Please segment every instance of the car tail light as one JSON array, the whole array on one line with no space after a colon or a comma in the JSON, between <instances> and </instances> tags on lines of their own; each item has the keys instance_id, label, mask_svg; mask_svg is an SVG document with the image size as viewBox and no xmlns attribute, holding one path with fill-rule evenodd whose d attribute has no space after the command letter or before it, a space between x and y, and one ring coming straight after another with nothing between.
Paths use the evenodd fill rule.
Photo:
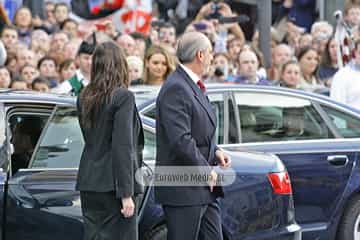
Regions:
<instances>
[{"instance_id":1,"label":"car tail light","mask_svg":"<svg viewBox=\"0 0 360 240\"><path fill-rule=\"evenodd\" d=\"M292 189L290 179L287 171L283 171L285 172L270 173L268 174L268 178L271 184L275 194L281 194L283 195L292 194Z\"/></svg>"}]
</instances>

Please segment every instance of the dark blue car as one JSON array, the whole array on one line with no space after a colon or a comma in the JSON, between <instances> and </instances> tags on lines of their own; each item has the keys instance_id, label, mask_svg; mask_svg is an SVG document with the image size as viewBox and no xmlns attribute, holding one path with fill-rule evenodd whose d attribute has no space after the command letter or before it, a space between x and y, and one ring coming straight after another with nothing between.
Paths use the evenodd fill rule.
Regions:
<instances>
[{"instance_id":1,"label":"dark blue car","mask_svg":"<svg viewBox=\"0 0 360 240\"><path fill-rule=\"evenodd\" d=\"M217 141L230 151L253 150L276 154L283 162L289 172L293 188L296 222L302 227L303 239L308 240L360 240L360 112L332 100L325 96L277 87L247 86L223 84L207 86L209 98L217 115L218 120L217 133ZM145 117L148 125L153 125L156 118L154 99L147 102L141 97L142 103L141 112Z\"/></svg>"},{"instance_id":2,"label":"dark blue car","mask_svg":"<svg viewBox=\"0 0 360 240\"><path fill-rule=\"evenodd\" d=\"M81 209L79 195L74 189L78 165L83 146L83 139L79 128L74 98L25 92L1 91L0 96L0 162L3 169L0 175L0 183L2 187L0 192L1 240L29 239L40 240L74 240L82 239L83 234ZM234 184L224 187L226 198L221 200L223 226L225 239L301 239L300 228L295 221L291 184L286 169L281 161L276 155L244 151L240 149L232 149L224 148L232 157L232 166L236 173ZM140 239L155 240L166 240L166 225L161 207L154 202L153 187L148 187L144 195L139 198L139 215ZM155 155L155 134L152 120L144 120L146 145L144 155L150 173Z\"/></svg>"}]
</instances>

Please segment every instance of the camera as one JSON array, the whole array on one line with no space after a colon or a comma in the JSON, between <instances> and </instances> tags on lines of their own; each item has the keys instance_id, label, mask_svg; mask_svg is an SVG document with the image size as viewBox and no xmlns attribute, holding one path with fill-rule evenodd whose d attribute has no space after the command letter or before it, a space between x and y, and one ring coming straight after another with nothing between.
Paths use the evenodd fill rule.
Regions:
<instances>
[{"instance_id":1,"label":"camera","mask_svg":"<svg viewBox=\"0 0 360 240\"><path fill-rule=\"evenodd\" d=\"M217 77L221 77L225 75L223 74L225 74L223 69L219 67L216 67L214 73L214 75Z\"/></svg>"},{"instance_id":2,"label":"camera","mask_svg":"<svg viewBox=\"0 0 360 240\"><path fill-rule=\"evenodd\" d=\"M163 26L164 24L165 26L165 21L161 19L159 20L153 20L151 23L151 27L155 28L159 28Z\"/></svg>"},{"instance_id":3,"label":"camera","mask_svg":"<svg viewBox=\"0 0 360 240\"><path fill-rule=\"evenodd\" d=\"M222 1L220 0L214 0L212 1L211 10L212 10L210 14L205 18L210 19L220 19L218 18L222 17L222 14L220 13L221 7L220 2Z\"/></svg>"},{"instance_id":4,"label":"camera","mask_svg":"<svg viewBox=\"0 0 360 240\"><path fill-rule=\"evenodd\" d=\"M341 20L342 18L342 11L340 10L338 10L334 12L334 16L336 20Z\"/></svg>"}]
</instances>

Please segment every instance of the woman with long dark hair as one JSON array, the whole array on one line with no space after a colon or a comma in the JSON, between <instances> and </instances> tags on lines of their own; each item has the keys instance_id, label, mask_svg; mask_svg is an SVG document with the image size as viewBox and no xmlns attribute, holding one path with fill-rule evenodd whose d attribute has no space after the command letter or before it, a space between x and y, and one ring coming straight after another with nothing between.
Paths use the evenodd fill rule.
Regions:
<instances>
[{"instance_id":1,"label":"woman with long dark hair","mask_svg":"<svg viewBox=\"0 0 360 240\"><path fill-rule=\"evenodd\" d=\"M322 82L327 86L331 86L331 84L333 77L338 70L337 55L337 47L335 38L334 36L329 39L327 43L324 51L322 55L317 74L320 81L321 82Z\"/></svg>"},{"instance_id":2,"label":"woman with long dark hair","mask_svg":"<svg viewBox=\"0 0 360 240\"><path fill-rule=\"evenodd\" d=\"M90 84L82 90L77 102L80 125L84 136L85 144L80 163L76 188L80 193L84 222L84 240L91 240L115 240L123 239L130 240L137 239L136 209L134 201L135 197L142 192L142 186L135 181L135 173L142 163L142 151L144 143L143 130L135 104L134 95L127 89L129 84L127 63L123 51L114 42L105 42L96 47L92 60Z\"/></svg>"},{"instance_id":3,"label":"woman with long dark hair","mask_svg":"<svg viewBox=\"0 0 360 240\"><path fill-rule=\"evenodd\" d=\"M302 75L299 85L300 88L306 91L308 91L313 92L318 90L324 88L324 86L322 82L320 82L316 75L316 73L319 63L319 56L317 50L311 47L307 47L305 48L300 50L298 55L297 56Z\"/></svg>"}]
</instances>

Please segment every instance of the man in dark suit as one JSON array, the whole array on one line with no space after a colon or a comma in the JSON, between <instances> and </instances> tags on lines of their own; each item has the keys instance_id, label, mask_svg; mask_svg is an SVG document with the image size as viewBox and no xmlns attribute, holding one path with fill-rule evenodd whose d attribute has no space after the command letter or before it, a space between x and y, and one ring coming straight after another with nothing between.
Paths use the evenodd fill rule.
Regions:
<instances>
[{"instance_id":1,"label":"man in dark suit","mask_svg":"<svg viewBox=\"0 0 360 240\"><path fill-rule=\"evenodd\" d=\"M217 173L210 167L218 163L224 167L230 166L230 159L215 145L214 138L216 126L216 117L210 103L205 95L206 89L201 79L202 75L208 71L212 60L212 44L206 36L198 32L192 32L183 34L178 43L177 54L180 63L175 72L168 77L163 86L157 99L157 121L156 125L157 141L157 151L156 166L190 166L194 169L200 169L210 177L207 186L155 186L155 195L158 202L162 204L166 219L168 231L168 240L194 240L198 239L215 240L222 239L220 211L217 198L223 196L222 188L216 185Z\"/></svg>"}]
</instances>

